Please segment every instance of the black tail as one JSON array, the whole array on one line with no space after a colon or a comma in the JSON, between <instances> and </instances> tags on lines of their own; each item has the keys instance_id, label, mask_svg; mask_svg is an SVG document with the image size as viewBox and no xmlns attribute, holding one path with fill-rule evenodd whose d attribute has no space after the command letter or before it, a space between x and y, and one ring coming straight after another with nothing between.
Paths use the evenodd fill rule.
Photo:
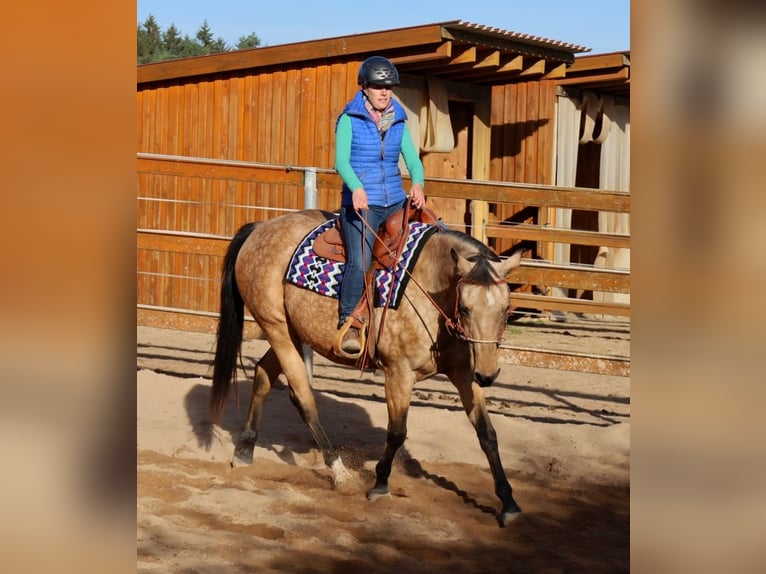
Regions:
<instances>
[{"instance_id":1,"label":"black tail","mask_svg":"<svg viewBox=\"0 0 766 574\"><path fill-rule=\"evenodd\" d=\"M217 332L215 357L213 365L213 381L210 406L212 422L218 422L233 378L236 382L236 363L243 337L244 311L244 303L236 282L235 273L235 264L239 253L244 243L256 227L257 223L248 223L240 228L233 238L227 250L223 263L220 299L220 315Z\"/></svg>"}]
</instances>

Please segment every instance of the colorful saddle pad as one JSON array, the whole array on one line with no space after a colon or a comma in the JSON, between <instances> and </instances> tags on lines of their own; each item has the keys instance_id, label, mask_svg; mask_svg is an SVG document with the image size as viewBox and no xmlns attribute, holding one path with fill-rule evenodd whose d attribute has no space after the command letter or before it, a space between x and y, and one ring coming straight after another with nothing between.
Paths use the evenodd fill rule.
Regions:
<instances>
[{"instance_id":1,"label":"colorful saddle pad","mask_svg":"<svg viewBox=\"0 0 766 574\"><path fill-rule=\"evenodd\" d=\"M314 239L325 230L335 224L335 220L330 220L317 227L305 237L292 256L285 278L290 283L326 296L338 298L346 264L326 259L317 255L313 249ZM410 222L410 231L399 262L395 268L390 270L375 270L375 283L377 288L376 307L384 306L389 296L389 290L393 291L389 308L396 309L399 305L410 276L404 271L411 271L415 264L422 248L428 237L438 229L436 226L417 222Z\"/></svg>"}]
</instances>

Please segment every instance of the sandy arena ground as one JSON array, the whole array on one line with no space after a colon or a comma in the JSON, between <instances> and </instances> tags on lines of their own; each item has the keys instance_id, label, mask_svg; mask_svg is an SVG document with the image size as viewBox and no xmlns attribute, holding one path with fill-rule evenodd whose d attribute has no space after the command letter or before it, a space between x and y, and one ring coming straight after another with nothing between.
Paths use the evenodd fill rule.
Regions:
<instances>
[{"instance_id":1,"label":"sandy arena ground","mask_svg":"<svg viewBox=\"0 0 766 574\"><path fill-rule=\"evenodd\" d=\"M313 381L323 425L358 483L354 492L337 492L308 431L289 400L286 386L280 383L269 396L252 467L231 468L233 441L244 425L250 384L240 382L214 435L214 445L206 449L201 438L210 428L207 415L214 336L139 326L137 357L137 424L138 490L137 571L142 572L374 573L629 572L629 512L630 378L503 364L499 379L486 393L499 441L501 456L516 499L525 513L508 527L500 529L494 517L499 508L487 463L452 385L442 376L418 384L410 411L407 440L396 459L390 482L392 496L370 503L363 494L373 483L374 466L383 449L387 423L382 374L339 367L315 356ZM540 320L512 323L505 337L509 344L629 357L630 322L599 323L579 320L559 324ZM256 339L242 346L247 376L268 346Z\"/></svg>"}]
</instances>

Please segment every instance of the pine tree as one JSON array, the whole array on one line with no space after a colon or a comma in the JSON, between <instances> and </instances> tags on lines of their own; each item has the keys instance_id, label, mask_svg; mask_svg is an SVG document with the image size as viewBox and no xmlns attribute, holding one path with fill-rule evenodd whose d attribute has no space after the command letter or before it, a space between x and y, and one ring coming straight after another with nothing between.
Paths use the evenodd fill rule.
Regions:
<instances>
[{"instance_id":1,"label":"pine tree","mask_svg":"<svg viewBox=\"0 0 766 574\"><path fill-rule=\"evenodd\" d=\"M204 20L202 26L198 30L196 34L196 38L199 42L203 48L209 48L213 43L213 36L209 26L207 20Z\"/></svg>"},{"instance_id":2,"label":"pine tree","mask_svg":"<svg viewBox=\"0 0 766 574\"><path fill-rule=\"evenodd\" d=\"M181 48L182 38L180 33L173 23L168 28L162 35L163 44L168 53L173 54L179 53Z\"/></svg>"},{"instance_id":3,"label":"pine tree","mask_svg":"<svg viewBox=\"0 0 766 574\"><path fill-rule=\"evenodd\" d=\"M139 23L137 30L137 60L138 64L233 51L221 37L215 38L206 19L193 38L188 35L181 36L180 32L173 23L163 32L153 15L149 15L143 23ZM254 48L260 46L261 40L254 32L247 36L242 36L234 50Z\"/></svg>"},{"instance_id":4,"label":"pine tree","mask_svg":"<svg viewBox=\"0 0 766 574\"><path fill-rule=\"evenodd\" d=\"M137 31L137 54L139 63L144 63L156 60L163 50L163 45L160 28L153 15L149 15L143 25L139 25Z\"/></svg>"},{"instance_id":5,"label":"pine tree","mask_svg":"<svg viewBox=\"0 0 766 574\"><path fill-rule=\"evenodd\" d=\"M255 48L261 46L261 39L254 33L252 33L247 36L241 36L238 41L236 48L238 50Z\"/></svg>"}]
</instances>

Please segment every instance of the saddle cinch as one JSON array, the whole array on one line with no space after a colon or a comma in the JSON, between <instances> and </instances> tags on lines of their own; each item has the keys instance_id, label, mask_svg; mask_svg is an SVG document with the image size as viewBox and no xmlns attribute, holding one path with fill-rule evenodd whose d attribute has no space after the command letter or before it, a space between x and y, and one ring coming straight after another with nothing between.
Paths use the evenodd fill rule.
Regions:
<instances>
[{"instance_id":1,"label":"saddle cinch","mask_svg":"<svg viewBox=\"0 0 766 574\"><path fill-rule=\"evenodd\" d=\"M368 337L366 326L370 323L374 302L372 296L372 287L375 269L391 269L399 260L409 232L409 223L414 221L426 224L439 225L439 221L435 213L428 208L416 209L408 201L404 208L394 213L380 226L372 251L372 263L365 277L365 289L361 298L351 315L352 321L346 324L338 339L342 338L348 328L353 327L359 329L361 346L369 356L374 354L375 336ZM341 225L341 218L337 217L334 225L315 238L313 249L317 255L333 261L346 262L346 257ZM335 349L336 354L347 356L339 349Z\"/></svg>"}]
</instances>

